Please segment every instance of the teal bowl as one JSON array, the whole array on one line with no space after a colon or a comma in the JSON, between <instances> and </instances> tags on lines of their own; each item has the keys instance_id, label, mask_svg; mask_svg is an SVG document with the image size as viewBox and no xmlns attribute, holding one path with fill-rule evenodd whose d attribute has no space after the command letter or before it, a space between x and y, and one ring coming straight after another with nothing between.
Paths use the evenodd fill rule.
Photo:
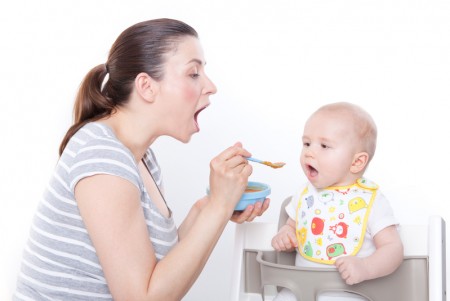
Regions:
<instances>
[{"instance_id":1,"label":"teal bowl","mask_svg":"<svg viewBox=\"0 0 450 301\"><path fill-rule=\"evenodd\" d=\"M253 182L249 181L246 189L241 198L237 204L235 208L236 211L244 211L247 206L255 203L259 201L264 201L267 196L271 194L271 189L269 185L263 183L257 182ZM209 195L209 186L207 192Z\"/></svg>"}]
</instances>

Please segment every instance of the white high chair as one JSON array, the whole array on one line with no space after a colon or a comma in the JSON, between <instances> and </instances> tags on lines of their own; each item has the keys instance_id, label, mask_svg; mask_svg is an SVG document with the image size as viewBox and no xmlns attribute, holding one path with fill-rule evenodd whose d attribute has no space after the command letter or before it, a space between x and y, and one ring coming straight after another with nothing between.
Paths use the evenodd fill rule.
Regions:
<instances>
[{"instance_id":1,"label":"white high chair","mask_svg":"<svg viewBox=\"0 0 450 301\"><path fill-rule=\"evenodd\" d=\"M372 301L446 301L445 221L439 216L430 216L427 225L401 225L399 229L404 246L404 260L400 267L391 275L349 286L341 278L338 272L333 268L303 268L294 266L295 258L295 253L275 252L271 246L271 239L276 234L279 227L285 223L287 216L284 209L290 197L282 203L278 225L274 223L247 223L236 226L233 275L230 301L261 301L272 300L276 293L278 287L287 287L296 295L298 301L310 301L317 300L319 294L332 291L339 292L350 292L358 294Z\"/></svg>"}]
</instances>

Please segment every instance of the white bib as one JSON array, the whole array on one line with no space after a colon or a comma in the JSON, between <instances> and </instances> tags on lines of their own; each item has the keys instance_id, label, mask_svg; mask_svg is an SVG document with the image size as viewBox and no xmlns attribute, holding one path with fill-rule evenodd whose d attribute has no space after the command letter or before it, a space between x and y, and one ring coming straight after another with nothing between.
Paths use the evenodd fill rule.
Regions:
<instances>
[{"instance_id":1,"label":"white bib","mask_svg":"<svg viewBox=\"0 0 450 301\"><path fill-rule=\"evenodd\" d=\"M329 264L333 264L338 256L355 255L361 248L366 230L367 222L370 211L378 189L378 185L364 178L360 178L352 185L340 187L330 187L323 189L317 189L310 184L305 188L299 199L296 214L296 233L299 244L298 250L303 257L309 260L320 263Z\"/></svg>"}]
</instances>

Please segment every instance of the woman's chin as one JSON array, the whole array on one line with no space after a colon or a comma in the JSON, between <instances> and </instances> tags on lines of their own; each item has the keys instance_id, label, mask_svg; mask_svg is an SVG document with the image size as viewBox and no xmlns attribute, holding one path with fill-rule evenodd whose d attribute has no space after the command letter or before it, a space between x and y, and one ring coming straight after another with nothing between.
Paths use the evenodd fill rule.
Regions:
<instances>
[{"instance_id":1,"label":"woman's chin","mask_svg":"<svg viewBox=\"0 0 450 301\"><path fill-rule=\"evenodd\" d=\"M194 133L183 135L178 136L180 137L172 137L179 141L186 144L187 143L189 143L192 137L195 133L194 131Z\"/></svg>"}]
</instances>

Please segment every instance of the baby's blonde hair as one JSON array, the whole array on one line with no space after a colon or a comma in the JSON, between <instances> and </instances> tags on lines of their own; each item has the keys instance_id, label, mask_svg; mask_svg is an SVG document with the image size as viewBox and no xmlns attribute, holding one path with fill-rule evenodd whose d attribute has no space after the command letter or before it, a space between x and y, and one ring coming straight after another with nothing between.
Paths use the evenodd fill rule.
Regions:
<instances>
[{"instance_id":1,"label":"baby's blonde hair","mask_svg":"<svg viewBox=\"0 0 450 301\"><path fill-rule=\"evenodd\" d=\"M377 140L377 128L375 123L373 119L367 111L356 105L351 103L345 102L338 102L325 105L319 108L314 114L320 112L330 112L337 113L344 118L352 118L355 133L360 140L361 151L367 152L369 156L369 162L373 157L375 153Z\"/></svg>"}]
</instances>

